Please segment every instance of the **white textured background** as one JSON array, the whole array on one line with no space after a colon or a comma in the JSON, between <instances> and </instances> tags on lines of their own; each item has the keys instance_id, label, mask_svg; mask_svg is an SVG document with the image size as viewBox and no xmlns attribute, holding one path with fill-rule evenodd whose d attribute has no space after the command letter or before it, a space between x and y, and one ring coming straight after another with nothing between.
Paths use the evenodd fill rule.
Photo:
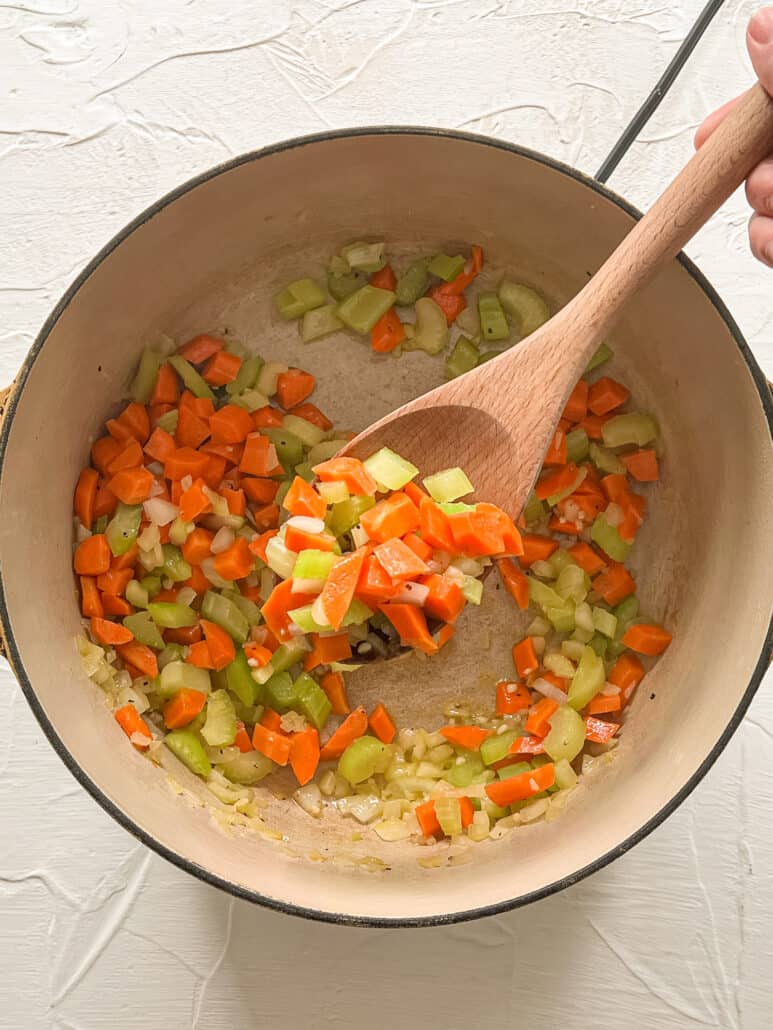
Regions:
<instances>
[{"instance_id":1,"label":"white textured background","mask_svg":"<svg viewBox=\"0 0 773 1030\"><path fill-rule=\"evenodd\" d=\"M111 821L73 780L52 752L5 667L0 672L0 1027L14 1030L155 1028L330 1027L558 1028L564 1030L711 1028L769 1029L773 962L773 706L769 676L743 726L705 781L666 825L612 867L559 896L506 916L452 928L418 931L352 930L306 923L233 901L154 857ZM83 264L128 220L180 181L240 152L287 137L332 127L385 122L435 124L486 132L545 151L592 173L679 44L704 0L72 0L0 0L0 384L9 381L47 313ZM646 205L690 152L692 132L705 113L747 83L751 72L742 39L754 1L728 0L681 78L610 184L637 204ZM689 249L721 292L769 376L773 377L773 273L756 265L746 251L744 202L739 195Z\"/></svg>"}]
</instances>

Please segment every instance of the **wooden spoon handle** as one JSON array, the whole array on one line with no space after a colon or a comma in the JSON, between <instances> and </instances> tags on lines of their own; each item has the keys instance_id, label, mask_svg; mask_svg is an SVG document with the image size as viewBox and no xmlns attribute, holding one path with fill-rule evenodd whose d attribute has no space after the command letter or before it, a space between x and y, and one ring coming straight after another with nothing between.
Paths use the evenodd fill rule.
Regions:
<instances>
[{"instance_id":1,"label":"wooden spoon handle","mask_svg":"<svg viewBox=\"0 0 773 1030\"><path fill-rule=\"evenodd\" d=\"M773 152L773 100L758 82L743 95L724 120L602 266L594 277L563 311L573 320L577 351L590 352L634 293L668 260L674 257L737 188L760 161Z\"/></svg>"}]
</instances>

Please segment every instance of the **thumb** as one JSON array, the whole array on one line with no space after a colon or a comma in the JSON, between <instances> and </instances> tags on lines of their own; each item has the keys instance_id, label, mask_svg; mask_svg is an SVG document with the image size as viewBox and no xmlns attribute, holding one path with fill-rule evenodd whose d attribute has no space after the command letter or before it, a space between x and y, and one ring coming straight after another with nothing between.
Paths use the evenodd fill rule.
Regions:
<instances>
[{"instance_id":1,"label":"thumb","mask_svg":"<svg viewBox=\"0 0 773 1030\"><path fill-rule=\"evenodd\" d=\"M756 73L760 81L769 94L773 94L773 7L765 7L756 13L750 21L747 31L747 47Z\"/></svg>"}]
</instances>

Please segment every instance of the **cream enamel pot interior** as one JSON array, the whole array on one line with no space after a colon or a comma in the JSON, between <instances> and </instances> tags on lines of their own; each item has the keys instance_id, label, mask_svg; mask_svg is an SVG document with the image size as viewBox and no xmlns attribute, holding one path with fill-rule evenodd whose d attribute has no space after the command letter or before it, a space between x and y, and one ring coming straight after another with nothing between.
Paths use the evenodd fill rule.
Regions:
<instances>
[{"instance_id":1,"label":"cream enamel pot interior","mask_svg":"<svg viewBox=\"0 0 773 1030\"><path fill-rule=\"evenodd\" d=\"M772 407L766 384L737 328L710 286L686 259L674 262L631 304L612 337L616 370L661 422L666 448L663 479L650 493L651 515L636 547L634 563L644 608L673 628L676 640L635 697L614 761L588 778L555 821L517 829L500 841L469 847L440 845L441 867L420 866L425 848L351 837L358 824L334 816L315 822L290 801L267 794L266 824L285 836L227 833L202 802L200 784L172 763L173 779L188 788L184 797L170 787L169 771L153 766L128 747L98 691L83 674L72 640L81 626L71 570L71 504L74 479L102 422L117 408L141 349L162 333L181 340L200 331L227 331L266 357L304 366L319 377L317 403L346 428L357 429L440 381L443 364L418 353L375 359L361 341L344 337L303 346L295 324L278 324L270 298L289 279L321 270L324 259L353 237L385 238L395 254L480 242L490 265L536 286L558 306L578 289L629 229L637 213L593 181L538 155L483 138L417 129L376 129L302 139L252 154L209 172L169 195L120 233L75 282L40 332L7 403L0 441L0 614L7 656L42 727L70 770L118 821L156 851L210 883L271 907L324 920L375 925L420 925L470 918L514 907L569 885L630 848L673 810L704 774L736 728L769 662L773 592L768 561L773 525ZM494 681L509 670L509 649L519 628L513 606L490 582L485 609L466 617L454 645L432 662L409 659L353 676L349 693L358 701L386 697L402 724L436 725L449 698L490 696Z\"/></svg>"}]
</instances>

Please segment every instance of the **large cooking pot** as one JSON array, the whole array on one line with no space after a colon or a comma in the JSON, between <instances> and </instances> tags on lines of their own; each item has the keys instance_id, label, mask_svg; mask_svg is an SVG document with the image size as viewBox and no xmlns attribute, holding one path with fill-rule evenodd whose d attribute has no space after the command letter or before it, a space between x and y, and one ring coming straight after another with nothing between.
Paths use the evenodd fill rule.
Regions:
<instances>
[{"instance_id":1,"label":"large cooking pot","mask_svg":"<svg viewBox=\"0 0 773 1030\"><path fill-rule=\"evenodd\" d=\"M440 381L443 365L420 353L378 359L353 338L302 345L295 325L276 324L270 297L282 284L312 270L352 237L385 238L396 253L478 241L490 265L532 284L559 306L575 293L630 228L637 213L618 197L568 167L520 148L474 136L417 129L364 130L299 139L236 159L176 189L128 226L94 259L56 307L29 353L5 406L0 446L0 617L6 654L43 729L69 769L109 813L149 847L202 879L269 907L330 921L376 925L427 925L491 914L545 896L600 868L643 838L686 797L721 752L748 707L770 658L773 585L768 558L773 531L772 404L761 372L720 298L687 258L672 262L630 305L613 336L615 368L662 424L667 456L633 560L644 608L673 629L676 640L635 697L614 760L582 781L558 820L517 829L499 841L433 849L380 841L341 817L314 821L291 800L266 795L266 834L229 829L212 812L199 782L178 769L157 768L127 746L98 689L83 674L72 640L81 627L71 568L71 491L99 426L116 409L142 347L163 333L180 340L202 330L227 330L265 356L308 368L319 377L319 406L355 430ZM486 609L467 618L454 647L430 662L412 659L357 674L349 690L358 699L385 698L405 724L438 725L443 702L457 696L490 696L494 679L506 671L516 630L513 605L492 588Z\"/></svg>"}]
</instances>

